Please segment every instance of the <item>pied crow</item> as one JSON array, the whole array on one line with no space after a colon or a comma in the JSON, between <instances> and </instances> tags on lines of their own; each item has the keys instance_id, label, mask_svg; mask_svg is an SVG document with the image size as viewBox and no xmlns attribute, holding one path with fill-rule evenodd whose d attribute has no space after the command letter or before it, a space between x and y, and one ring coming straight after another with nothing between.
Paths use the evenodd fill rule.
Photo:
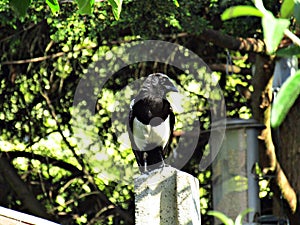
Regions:
<instances>
[{"instance_id":1,"label":"pied crow","mask_svg":"<svg viewBox=\"0 0 300 225\"><path fill-rule=\"evenodd\" d=\"M175 121L175 117L170 104L165 95L169 92L179 92L167 75L160 73L155 73L149 75L145 80L141 87L136 97L131 101L129 117L129 128L128 130L132 148L134 154L141 172L145 172L161 167L165 165L164 160L165 157L168 153L168 145L172 135Z\"/></svg>"}]
</instances>

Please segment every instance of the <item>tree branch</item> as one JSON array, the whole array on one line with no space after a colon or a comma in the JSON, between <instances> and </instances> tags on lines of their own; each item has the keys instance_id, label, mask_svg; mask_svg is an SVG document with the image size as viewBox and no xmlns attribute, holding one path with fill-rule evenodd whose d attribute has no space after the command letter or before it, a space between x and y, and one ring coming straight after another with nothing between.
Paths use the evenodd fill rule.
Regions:
<instances>
[{"instance_id":1,"label":"tree branch","mask_svg":"<svg viewBox=\"0 0 300 225\"><path fill-rule=\"evenodd\" d=\"M30 199L34 197L20 178L12 175L12 173L16 173L14 168L11 166L7 160L11 161L13 159L20 157L26 157L24 158L39 160L40 162L53 165L69 171L77 177L85 175L81 170L74 166L61 160L58 160L54 158L48 157L43 156L28 152L20 151L14 151L12 152L8 152L2 153L2 158L0 158L0 174L2 174L4 170L1 168L5 167L6 169L5 171L12 169L14 172L6 173L9 177L10 181L7 182L15 187L14 191L15 191L21 200L22 200L21 196L28 196L21 202L25 201L30 205L33 209L28 208L28 206L24 206L31 212L38 216L45 218L47 218L46 216L42 216L41 212L35 213L36 208L42 210L41 206L37 205L31 206L30 204L37 204ZM89 193L85 193L84 195L97 195L94 199L99 198L105 205L110 206L123 218L129 223L127 224L133 224L133 221L131 217L127 215L125 211L112 203L105 195L105 194L100 191L96 188L93 192ZM85 177L84 180L91 181ZM7 163L2 163L4 159ZM8 163L11 167L10 169L7 165ZM50 219L48 214L47 213L48 219ZM81 198L80 195L77 200ZM36 200L39 205L40 203ZM5 178L7 181L6 175ZM26 190L22 189L26 188ZM74 200L69 200L72 201Z\"/></svg>"},{"instance_id":2,"label":"tree branch","mask_svg":"<svg viewBox=\"0 0 300 225\"><path fill-rule=\"evenodd\" d=\"M4 65L21 64L32 63L36 62L40 62L48 59L52 59L63 56L66 53L64 52L59 52L52 55L49 55L41 57L39 57L28 59L18 60L10 61L6 61L0 64Z\"/></svg>"},{"instance_id":3,"label":"tree branch","mask_svg":"<svg viewBox=\"0 0 300 225\"><path fill-rule=\"evenodd\" d=\"M28 189L26 184L21 180L14 167L4 158L0 158L0 172L5 178L9 185L16 193L19 198L22 202L26 209L27 209L33 214L43 218L49 219L53 219L47 213L43 206L35 197L29 189Z\"/></svg>"},{"instance_id":4,"label":"tree branch","mask_svg":"<svg viewBox=\"0 0 300 225\"><path fill-rule=\"evenodd\" d=\"M228 71L230 73L240 74L247 75L252 73L251 69L247 68L242 68L235 65L219 64L210 64L208 65L211 70L216 71L223 72Z\"/></svg>"},{"instance_id":5,"label":"tree branch","mask_svg":"<svg viewBox=\"0 0 300 225\"><path fill-rule=\"evenodd\" d=\"M300 46L300 40L298 36L297 36L289 30L287 28L284 32L285 35L291 39L293 43L299 46Z\"/></svg>"},{"instance_id":6,"label":"tree branch","mask_svg":"<svg viewBox=\"0 0 300 225\"><path fill-rule=\"evenodd\" d=\"M209 29L205 30L197 37L207 42L210 42L220 47L225 48L232 50L239 51L259 53L265 53L265 45L263 41L259 39L251 38L238 38L225 34L220 31ZM67 52L59 52L54 54L45 56L19 60L7 61L0 63L3 65L22 64L38 62L44 61L48 59L52 59L63 56ZM189 33L179 33L170 37L173 39L189 36ZM95 48L93 45L89 47L85 47L88 49ZM81 49L77 50L80 51Z\"/></svg>"},{"instance_id":7,"label":"tree branch","mask_svg":"<svg viewBox=\"0 0 300 225\"><path fill-rule=\"evenodd\" d=\"M292 213L295 213L297 208L297 195L295 191L288 180L278 161L277 160L275 176L275 181L279 188L283 197L287 202L289 206Z\"/></svg>"},{"instance_id":8,"label":"tree branch","mask_svg":"<svg viewBox=\"0 0 300 225\"><path fill-rule=\"evenodd\" d=\"M42 96L44 97L50 110L51 114L53 118L56 122L58 129L58 131L61 135L63 139L66 144L70 149L82 168L82 172L84 173L85 177L85 178L92 186L92 190L98 192L98 196L101 201L106 205L114 205L115 209L125 220L129 220L131 224L132 220L127 215L125 211L124 211L120 208L112 203L103 192L101 192L95 182L94 178L89 172L86 165L85 164L83 158L77 155L75 149L68 141L64 135L59 122L57 119L57 117L54 106L53 106L49 97L46 92L41 92Z\"/></svg>"},{"instance_id":9,"label":"tree branch","mask_svg":"<svg viewBox=\"0 0 300 225\"><path fill-rule=\"evenodd\" d=\"M237 38L223 33L221 31L211 30L213 29L208 29L203 31L203 33L199 35L199 38L207 42L211 42L216 45L220 47L229 49L231 50L248 52L263 53L265 52L265 45L263 41L258 39L252 38L240 38L242 37Z\"/></svg>"},{"instance_id":10,"label":"tree branch","mask_svg":"<svg viewBox=\"0 0 300 225\"><path fill-rule=\"evenodd\" d=\"M83 175L82 171L80 170L75 166L64 161L47 156L44 156L32 153L33 152L17 151L12 151L8 152L3 152L1 157L9 159L9 161L11 161L16 158L20 157L24 157L28 159L34 159L46 164L51 164L54 166L56 166L69 171L72 173L80 175Z\"/></svg>"},{"instance_id":11,"label":"tree branch","mask_svg":"<svg viewBox=\"0 0 300 225\"><path fill-rule=\"evenodd\" d=\"M64 137L63 131L61 127L61 125L57 118L56 112L54 107L47 93L46 92L40 91L41 95L43 96L46 101L48 107L50 111L52 117L55 121L57 126L57 129L61 136L63 140L70 150L82 168L83 171L86 172L86 167L82 157L76 153L74 146L72 146L65 136Z\"/></svg>"},{"instance_id":12,"label":"tree branch","mask_svg":"<svg viewBox=\"0 0 300 225\"><path fill-rule=\"evenodd\" d=\"M32 63L44 61L50 59L52 59L60 57L64 55L68 52L59 52L51 55L41 56L43 57L37 57L29 59L15 60L11 61L7 61L0 63L0 64L5 65L21 64ZM99 46L95 45L97 46L90 46L82 47L80 48L75 51L74 52L76 52L80 51L84 49L93 49ZM72 52L74 51L68 51L71 52Z\"/></svg>"},{"instance_id":13,"label":"tree branch","mask_svg":"<svg viewBox=\"0 0 300 225\"><path fill-rule=\"evenodd\" d=\"M280 165L278 161L276 156L275 147L272 140L272 136L271 132L270 121L272 93L272 73L273 69L269 62L269 60L264 57L257 55L256 64L256 69L254 74L252 83L254 88L254 91L251 98L252 102L252 106L253 114L254 118L259 122L264 124L266 128L260 133L259 139L261 140L260 145L260 163L263 168L264 174L271 174L275 176L276 185L278 186L284 199L285 199L289 206L292 212L295 212L297 205L297 197L295 191L292 187Z\"/></svg>"}]
</instances>

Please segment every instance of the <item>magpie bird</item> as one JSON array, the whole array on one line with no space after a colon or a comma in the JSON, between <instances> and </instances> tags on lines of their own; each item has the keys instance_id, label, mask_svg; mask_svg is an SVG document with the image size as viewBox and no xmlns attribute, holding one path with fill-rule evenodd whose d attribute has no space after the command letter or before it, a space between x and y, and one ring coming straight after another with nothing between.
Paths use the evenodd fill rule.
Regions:
<instances>
[{"instance_id":1,"label":"magpie bird","mask_svg":"<svg viewBox=\"0 0 300 225\"><path fill-rule=\"evenodd\" d=\"M171 139L175 121L175 117L170 104L165 95L169 92L179 92L167 75L160 73L156 73L154 74L150 74L145 80L138 94L131 102L129 116L129 136L133 152L134 153L141 172L145 172L161 167L165 165L164 160L165 157L168 153L168 148L169 140Z\"/></svg>"}]
</instances>

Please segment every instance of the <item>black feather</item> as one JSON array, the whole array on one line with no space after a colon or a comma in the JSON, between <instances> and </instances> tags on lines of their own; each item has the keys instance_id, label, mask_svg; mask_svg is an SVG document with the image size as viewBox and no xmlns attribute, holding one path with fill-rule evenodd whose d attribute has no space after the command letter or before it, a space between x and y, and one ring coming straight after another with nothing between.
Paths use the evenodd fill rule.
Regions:
<instances>
[{"instance_id":1,"label":"black feather","mask_svg":"<svg viewBox=\"0 0 300 225\"><path fill-rule=\"evenodd\" d=\"M158 73L159 74L152 74L148 76L142 86L141 90L131 104L131 109L129 115L129 136L131 143L133 152L135 155L136 159L141 171L153 170L164 165L164 159L167 154L168 156L168 146L173 132L175 121L175 117L170 104L166 98L166 94L171 91L177 91L177 89L166 75ZM143 129L147 131L147 129L152 131L153 130L160 126L170 126L166 128L166 134L165 131L155 131L161 133L156 133L152 139L148 136L143 136L145 140L141 140L141 142L145 141L145 145L138 147L138 142L136 144L137 136L143 134ZM159 137L157 139L161 142L151 143L155 140L155 135ZM137 129L141 127L141 131Z\"/></svg>"}]
</instances>

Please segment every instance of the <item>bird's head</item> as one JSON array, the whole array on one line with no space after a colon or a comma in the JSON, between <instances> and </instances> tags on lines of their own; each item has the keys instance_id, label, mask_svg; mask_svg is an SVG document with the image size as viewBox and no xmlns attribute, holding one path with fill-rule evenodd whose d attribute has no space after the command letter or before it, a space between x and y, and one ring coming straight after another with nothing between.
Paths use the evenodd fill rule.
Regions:
<instances>
[{"instance_id":1,"label":"bird's head","mask_svg":"<svg viewBox=\"0 0 300 225\"><path fill-rule=\"evenodd\" d=\"M167 93L170 92L178 92L178 90L168 76L164 74L160 73L153 73L155 74L151 74L147 77L142 86L142 92L149 94L153 96L158 97L165 98Z\"/></svg>"}]
</instances>

